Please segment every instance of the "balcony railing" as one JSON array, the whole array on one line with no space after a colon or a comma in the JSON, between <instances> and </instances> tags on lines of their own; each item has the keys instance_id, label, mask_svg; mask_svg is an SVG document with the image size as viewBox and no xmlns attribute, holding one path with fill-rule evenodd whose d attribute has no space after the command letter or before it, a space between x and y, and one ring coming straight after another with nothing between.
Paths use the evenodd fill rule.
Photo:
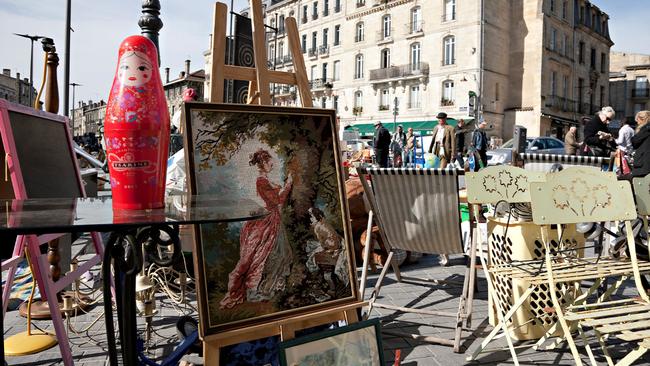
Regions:
<instances>
[{"instance_id":1,"label":"balcony railing","mask_svg":"<svg viewBox=\"0 0 650 366\"><path fill-rule=\"evenodd\" d=\"M355 36L355 43L361 42L364 41L365 37L364 35L359 36L358 34L356 35Z\"/></svg>"},{"instance_id":2,"label":"balcony railing","mask_svg":"<svg viewBox=\"0 0 650 366\"><path fill-rule=\"evenodd\" d=\"M381 111L388 111L390 109L390 105L386 104L381 104L380 106L379 104L378 110Z\"/></svg>"},{"instance_id":3,"label":"balcony railing","mask_svg":"<svg viewBox=\"0 0 650 366\"><path fill-rule=\"evenodd\" d=\"M316 78L309 82L310 89L314 89L331 88L333 87L333 79L329 78Z\"/></svg>"},{"instance_id":4,"label":"balcony railing","mask_svg":"<svg viewBox=\"0 0 650 366\"><path fill-rule=\"evenodd\" d=\"M399 78L414 76L427 75L429 74L429 67L428 63L422 62L419 63L402 65L385 68L370 70L370 81L379 80Z\"/></svg>"},{"instance_id":5,"label":"balcony railing","mask_svg":"<svg viewBox=\"0 0 650 366\"><path fill-rule=\"evenodd\" d=\"M650 95L650 88L646 87L644 88L634 88L632 91L632 97L635 98L648 98Z\"/></svg>"},{"instance_id":6,"label":"balcony railing","mask_svg":"<svg viewBox=\"0 0 650 366\"><path fill-rule=\"evenodd\" d=\"M421 22L411 23L404 24L406 33L410 35L420 33L424 32L423 31L423 27L424 21L419 21Z\"/></svg>"},{"instance_id":7,"label":"balcony railing","mask_svg":"<svg viewBox=\"0 0 650 366\"><path fill-rule=\"evenodd\" d=\"M284 58L282 57L278 58L275 59L275 64L276 66L281 65L284 63Z\"/></svg>"},{"instance_id":8,"label":"balcony railing","mask_svg":"<svg viewBox=\"0 0 650 366\"><path fill-rule=\"evenodd\" d=\"M453 106L455 103L453 99L445 98L441 98L440 106Z\"/></svg>"},{"instance_id":9,"label":"balcony railing","mask_svg":"<svg viewBox=\"0 0 650 366\"><path fill-rule=\"evenodd\" d=\"M273 88L273 92L275 95L279 95L290 94L291 92L291 86L285 85L278 85Z\"/></svg>"},{"instance_id":10,"label":"balcony railing","mask_svg":"<svg viewBox=\"0 0 650 366\"><path fill-rule=\"evenodd\" d=\"M330 54L329 53L329 46L327 45L323 45L319 47L319 55L323 55L322 56Z\"/></svg>"},{"instance_id":11,"label":"balcony railing","mask_svg":"<svg viewBox=\"0 0 650 366\"><path fill-rule=\"evenodd\" d=\"M409 101L407 104L407 108L410 109L416 109L421 108L421 103L418 99L418 101Z\"/></svg>"},{"instance_id":12,"label":"balcony railing","mask_svg":"<svg viewBox=\"0 0 650 366\"><path fill-rule=\"evenodd\" d=\"M546 106L553 109L566 112L575 112L575 101L564 97L556 96L552 95L546 97Z\"/></svg>"},{"instance_id":13,"label":"balcony railing","mask_svg":"<svg viewBox=\"0 0 650 366\"><path fill-rule=\"evenodd\" d=\"M315 47L313 47L308 50L308 56L311 57L315 57L317 54L317 48Z\"/></svg>"},{"instance_id":14,"label":"balcony railing","mask_svg":"<svg viewBox=\"0 0 650 366\"><path fill-rule=\"evenodd\" d=\"M358 8L366 5L365 0L357 0L356 3L356 7Z\"/></svg>"},{"instance_id":15,"label":"balcony railing","mask_svg":"<svg viewBox=\"0 0 650 366\"><path fill-rule=\"evenodd\" d=\"M392 39L393 37L393 28L389 28L391 29L383 29L379 31L377 31L376 36L376 40L379 41L388 41Z\"/></svg>"},{"instance_id":16,"label":"balcony railing","mask_svg":"<svg viewBox=\"0 0 650 366\"><path fill-rule=\"evenodd\" d=\"M283 62L286 63L290 63L292 62L292 58L291 55L285 55L283 58Z\"/></svg>"},{"instance_id":17,"label":"balcony railing","mask_svg":"<svg viewBox=\"0 0 650 366\"><path fill-rule=\"evenodd\" d=\"M452 13L443 14L441 18L441 21L444 22L455 20L456 20L456 12L452 12Z\"/></svg>"},{"instance_id":18,"label":"balcony railing","mask_svg":"<svg viewBox=\"0 0 650 366\"><path fill-rule=\"evenodd\" d=\"M303 24L307 23L308 18L305 14L301 19L301 23Z\"/></svg>"}]
</instances>

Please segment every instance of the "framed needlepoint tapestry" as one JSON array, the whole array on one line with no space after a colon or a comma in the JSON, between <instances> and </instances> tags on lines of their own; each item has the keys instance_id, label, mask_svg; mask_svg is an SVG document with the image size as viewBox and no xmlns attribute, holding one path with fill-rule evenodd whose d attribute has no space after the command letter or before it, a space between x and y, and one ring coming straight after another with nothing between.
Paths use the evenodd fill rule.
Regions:
<instances>
[{"instance_id":1,"label":"framed needlepoint tapestry","mask_svg":"<svg viewBox=\"0 0 650 366\"><path fill-rule=\"evenodd\" d=\"M185 136L186 158L190 191L195 195L214 195L237 199L253 199L269 213L263 218L248 222L194 226L195 257L202 336L264 323L328 308L357 302L357 294L352 245L340 158L334 111L304 108L196 103L186 103L185 108L186 132Z\"/></svg>"}]
</instances>

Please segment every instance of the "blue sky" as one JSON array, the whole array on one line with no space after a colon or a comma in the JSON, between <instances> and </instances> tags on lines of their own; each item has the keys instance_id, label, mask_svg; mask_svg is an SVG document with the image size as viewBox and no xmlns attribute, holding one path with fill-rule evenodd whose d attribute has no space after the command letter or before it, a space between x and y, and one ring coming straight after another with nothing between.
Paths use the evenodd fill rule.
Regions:
<instances>
[{"instance_id":1,"label":"blue sky","mask_svg":"<svg viewBox=\"0 0 650 366\"><path fill-rule=\"evenodd\" d=\"M119 43L127 36L140 33L137 23L140 13L141 0L130 0L90 1L72 0L72 27L75 31L71 37L71 82L82 84L76 91L76 100L106 100L114 74ZM65 17L65 0L0 0L0 68L10 68L13 76L18 70L23 78L29 76L29 41L11 34L20 33L44 35L54 38L61 60L58 85L62 85ZM162 0L162 17L164 25L160 35L161 67L170 67L172 79L184 69L184 59L191 59L193 71L204 67L203 51L207 50L211 26L214 0ZM615 44L612 50L650 54L650 0L596 0L592 1L611 16L610 33ZM34 77L36 87L40 85L43 63L40 44L35 44ZM246 0L236 0L234 8L237 12L248 5Z\"/></svg>"}]
</instances>

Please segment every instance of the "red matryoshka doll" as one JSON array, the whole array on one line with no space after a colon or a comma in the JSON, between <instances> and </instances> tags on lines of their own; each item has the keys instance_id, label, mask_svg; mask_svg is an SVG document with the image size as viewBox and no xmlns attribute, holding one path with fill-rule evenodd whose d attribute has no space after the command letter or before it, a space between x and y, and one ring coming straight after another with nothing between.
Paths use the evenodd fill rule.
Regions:
<instances>
[{"instance_id":1,"label":"red matryoshka doll","mask_svg":"<svg viewBox=\"0 0 650 366\"><path fill-rule=\"evenodd\" d=\"M170 128L169 115L159 72L157 57L157 50L153 42L141 35L127 37L120 46L118 64L108 102L104 126L107 155L109 165L114 209L145 209L164 207L164 197Z\"/></svg>"}]
</instances>

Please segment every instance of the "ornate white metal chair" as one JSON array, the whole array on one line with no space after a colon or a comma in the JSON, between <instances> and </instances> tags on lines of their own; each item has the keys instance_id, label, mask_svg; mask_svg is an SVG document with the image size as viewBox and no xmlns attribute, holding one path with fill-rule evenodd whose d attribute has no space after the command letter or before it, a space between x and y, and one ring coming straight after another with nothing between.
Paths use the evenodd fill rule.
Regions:
<instances>
[{"instance_id":1,"label":"ornate white metal chair","mask_svg":"<svg viewBox=\"0 0 650 366\"><path fill-rule=\"evenodd\" d=\"M584 332L583 327L593 327L609 365L614 364L607 351L605 339L612 336L628 341L642 341L639 347L620 361L617 365L628 365L645 352L645 339L650 336L650 302L642 286L640 275L650 271L650 262L638 262L635 245L628 245L629 256L613 257L578 258L570 252L559 252L552 249L550 243L552 239L549 231L550 225L557 225L559 238L563 236L564 225L586 222L623 221L628 243L635 243L631 221L636 219L637 215L629 182L612 179L613 173L599 172L595 170L570 168L557 173L548 174L545 183L531 183L533 220L537 224L542 226L542 235L545 248L545 270L539 275L544 276L549 287L554 289L588 280L595 281L589 291L573 301L561 302L556 290L551 292L552 305L566 340L577 364L582 366L582 360L572 336L570 323L577 326L591 363L597 364ZM639 297L612 301L608 300L609 296L629 277L633 278L639 293ZM592 303L585 303L586 298L607 277L613 277L618 280Z\"/></svg>"},{"instance_id":2,"label":"ornate white metal chair","mask_svg":"<svg viewBox=\"0 0 650 366\"><path fill-rule=\"evenodd\" d=\"M378 225L380 234L389 252L388 257L370 297L368 315L375 308L383 308L397 311L456 318L456 322L453 340L430 336L410 335L414 338L429 342L452 346L455 352L460 352L460 342L463 322L470 325L475 279L475 266L468 262L457 312L401 307L377 302L381 288L389 267L388 262L392 264L397 281L408 280L423 284L445 285L445 280L412 277L401 274L400 270L392 261L394 250L399 249L432 254L464 254L460 222L458 176L464 172L451 169L421 169L417 168L385 169L358 169L371 209L369 216L369 233L374 218ZM361 294L364 295L367 278L370 235L368 235L364 253L361 283ZM368 183L367 178L371 179L372 187ZM476 253L473 246L470 252Z\"/></svg>"}]
</instances>

